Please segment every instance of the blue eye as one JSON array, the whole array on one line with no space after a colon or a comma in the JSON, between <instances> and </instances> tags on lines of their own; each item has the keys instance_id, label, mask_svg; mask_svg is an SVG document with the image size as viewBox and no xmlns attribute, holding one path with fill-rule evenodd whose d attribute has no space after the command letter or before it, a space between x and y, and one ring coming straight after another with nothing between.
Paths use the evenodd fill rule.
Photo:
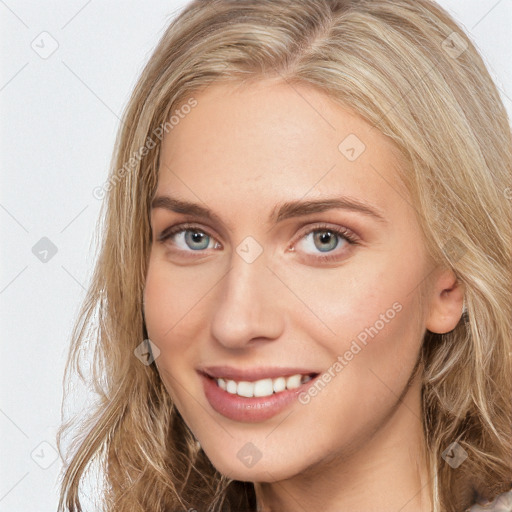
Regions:
<instances>
[{"instance_id":1,"label":"blue eye","mask_svg":"<svg viewBox=\"0 0 512 512\"><path fill-rule=\"evenodd\" d=\"M210 244L214 239L209 234L198 228L191 228L182 225L164 231L158 238L161 243L169 239L173 239L174 246L175 244L178 249L185 251L189 250L196 251L202 251L209 248ZM220 245L216 243L214 247L218 247Z\"/></svg>"},{"instance_id":2,"label":"blue eye","mask_svg":"<svg viewBox=\"0 0 512 512\"><path fill-rule=\"evenodd\" d=\"M300 250L314 261L321 262L336 261L346 257L351 246L359 244L359 239L352 231L347 228L324 225L318 225L303 234L294 245L305 244ZM192 224L182 224L165 229L157 238L159 242L163 243L169 240L177 251L191 256L194 252L198 253L211 249L221 249L222 245L212 236L199 226Z\"/></svg>"},{"instance_id":3,"label":"blue eye","mask_svg":"<svg viewBox=\"0 0 512 512\"><path fill-rule=\"evenodd\" d=\"M320 261L334 261L341 258L349 248L349 246L358 244L357 240L350 230L343 228L334 228L327 226L317 226L313 229L311 229L302 236L295 245L300 248L300 243L304 244L300 252L304 252L307 256ZM325 253L324 257L320 253ZM340 249L337 251L334 249Z\"/></svg>"},{"instance_id":4,"label":"blue eye","mask_svg":"<svg viewBox=\"0 0 512 512\"><path fill-rule=\"evenodd\" d=\"M202 232L188 230L181 232L185 234L184 238L185 242L190 249L197 250L203 250L208 248L210 237Z\"/></svg>"},{"instance_id":5,"label":"blue eye","mask_svg":"<svg viewBox=\"0 0 512 512\"><path fill-rule=\"evenodd\" d=\"M316 231L309 233L314 235L313 238L313 242L316 248L323 252L330 251L337 247L340 236L336 233L332 231L324 230Z\"/></svg>"}]
</instances>

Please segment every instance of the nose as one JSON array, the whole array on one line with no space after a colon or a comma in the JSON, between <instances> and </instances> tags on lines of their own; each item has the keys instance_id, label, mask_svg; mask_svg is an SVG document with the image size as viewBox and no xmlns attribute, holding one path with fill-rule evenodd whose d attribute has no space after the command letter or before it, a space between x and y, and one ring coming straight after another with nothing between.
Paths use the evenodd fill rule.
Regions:
<instances>
[{"instance_id":1,"label":"nose","mask_svg":"<svg viewBox=\"0 0 512 512\"><path fill-rule=\"evenodd\" d=\"M232 349L242 349L252 344L276 339L281 335L285 321L285 311L279 304L280 297L285 297L281 288L282 284L267 266L266 255L264 251L255 261L249 263L237 254L233 253L230 269L217 289L218 293L214 300L216 305L211 326L212 336L224 347Z\"/></svg>"}]
</instances>

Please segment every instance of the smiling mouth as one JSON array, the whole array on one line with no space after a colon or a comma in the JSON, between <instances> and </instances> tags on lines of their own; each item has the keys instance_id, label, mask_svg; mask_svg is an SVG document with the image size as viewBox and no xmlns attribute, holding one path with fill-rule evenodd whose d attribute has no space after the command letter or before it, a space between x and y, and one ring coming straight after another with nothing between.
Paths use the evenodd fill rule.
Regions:
<instances>
[{"instance_id":1,"label":"smiling mouth","mask_svg":"<svg viewBox=\"0 0 512 512\"><path fill-rule=\"evenodd\" d=\"M310 381L318 375L318 373L310 373L306 374L297 374L285 377L285 376L274 378L266 378L255 381L234 380L225 378L218 378L208 377L216 382L217 386L223 390L231 394L246 398L261 397L268 397L282 392L286 390L293 390Z\"/></svg>"},{"instance_id":2,"label":"smiling mouth","mask_svg":"<svg viewBox=\"0 0 512 512\"><path fill-rule=\"evenodd\" d=\"M309 387L314 385L320 373L309 370L296 368L255 368L242 370L225 366L198 370L202 380L205 397L214 411L232 421L248 423L261 423L277 415L293 404L301 393L305 392Z\"/></svg>"}]
</instances>

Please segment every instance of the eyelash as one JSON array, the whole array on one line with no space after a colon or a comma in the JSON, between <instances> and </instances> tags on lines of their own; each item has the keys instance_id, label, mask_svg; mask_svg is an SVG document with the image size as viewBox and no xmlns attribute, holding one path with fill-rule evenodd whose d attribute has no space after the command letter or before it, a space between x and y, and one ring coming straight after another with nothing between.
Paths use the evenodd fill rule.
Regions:
<instances>
[{"instance_id":1,"label":"eyelash","mask_svg":"<svg viewBox=\"0 0 512 512\"><path fill-rule=\"evenodd\" d=\"M349 244L353 246L360 244L360 240L352 231L347 228L339 227L333 227L327 224L321 223L310 228L295 239L293 245L307 236L312 233L326 231L339 236ZM157 236L157 242L164 243L174 235L189 231L194 231L202 233L213 239L216 239L209 232L198 225L190 223L184 223L166 229ZM317 260L324 262L335 261L340 259L339 255L328 254L324 256L314 257Z\"/></svg>"}]
</instances>

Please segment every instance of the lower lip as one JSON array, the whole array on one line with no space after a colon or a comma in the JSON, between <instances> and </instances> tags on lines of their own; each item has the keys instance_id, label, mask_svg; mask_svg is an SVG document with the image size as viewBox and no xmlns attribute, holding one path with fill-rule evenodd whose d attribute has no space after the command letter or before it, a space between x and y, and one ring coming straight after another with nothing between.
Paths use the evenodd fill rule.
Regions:
<instances>
[{"instance_id":1,"label":"lower lip","mask_svg":"<svg viewBox=\"0 0 512 512\"><path fill-rule=\"evenodd\" d=\"M254 423L264 421L276 415L296 400L298 395L307 390L315 381L316 377L301 385L297 388L280 392L266 397L255 397L249 398L229 393L218 386L216 380L207 376L200 374L203 384L204 391L207 399L213 409L220 414L232 420L241 422Z\"/></svg>"}]
</instances>

